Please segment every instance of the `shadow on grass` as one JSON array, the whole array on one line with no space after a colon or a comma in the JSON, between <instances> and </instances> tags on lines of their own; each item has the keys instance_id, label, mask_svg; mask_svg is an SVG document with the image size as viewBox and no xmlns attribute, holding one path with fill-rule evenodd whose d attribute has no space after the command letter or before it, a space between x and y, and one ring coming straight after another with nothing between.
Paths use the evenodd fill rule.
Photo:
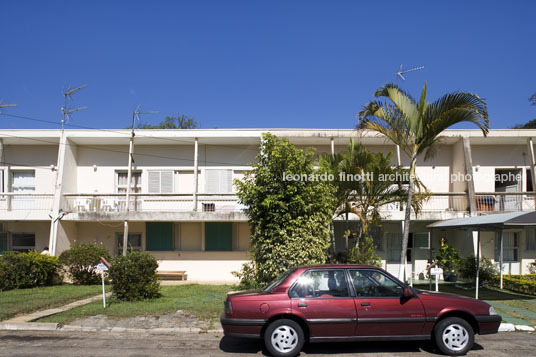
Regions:
<instances>
[{"instance_id":1,"label":"shadow on grass","mask_svg":"<svg viewBox=\"0 0 536 357\"><path fill-rule=\"evenodd\" d=\"M372 354L385 353L402 353L404 352L443 355L434 345L431 341L395 341L387 342L383 341L381 342L343 342L321 343L308 343L304 345L301 355L314 354L355 354L368 353ZM263 341L259 339L242 339L224 336L220 341L219 347L223 352L230 353L240 353L249 354L261 352L265 356L270 356L264 345ZM481 345L475 343L471 351L484 350Z\"/></svg>"}]
</instances>

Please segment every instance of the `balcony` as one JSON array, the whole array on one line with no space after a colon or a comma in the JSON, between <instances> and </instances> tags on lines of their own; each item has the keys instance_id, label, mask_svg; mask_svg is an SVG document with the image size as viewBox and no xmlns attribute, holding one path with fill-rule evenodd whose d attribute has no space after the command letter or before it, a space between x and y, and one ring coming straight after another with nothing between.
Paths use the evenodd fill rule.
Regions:
<instances>
[{"instance_id":1,"label":"balcony","mask_svg":"<svg viewBox=\"0 0 536 357\"><path fill-rule=\"evenodd\" d=\"M533 211L536 207L536 197L534 192L481 192L475 194L475 199L478 212L501 212L524 211Z\"/></svg>"},{"instance_id":2,"label":"balcony","mask_svg":"<svg viewBox=\"0 0 536 357\"><path fill-rule=\"evenodd\" d=\"M52 210L54 198L53 194L18 193L6 192L0 194L0 210L1 218L7 220L48 220L50 219L48 215Z\"/></svg>"}]
</instances>

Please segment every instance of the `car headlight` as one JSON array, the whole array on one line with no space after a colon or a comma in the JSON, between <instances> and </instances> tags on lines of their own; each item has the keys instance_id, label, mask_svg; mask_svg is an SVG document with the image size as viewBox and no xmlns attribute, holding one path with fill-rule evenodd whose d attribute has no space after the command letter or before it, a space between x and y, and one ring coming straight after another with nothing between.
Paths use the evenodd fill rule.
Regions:
<instances>
[{"instance_id":1,"label":"car headlight","mask_svg":"<svg viewBox=\"0 0 536 357\"><path fill-rule=\"evenodd\" d=\"M490 306L489 309L489 315L498 315L493 306Z\"/></svg>"}]
</instances>

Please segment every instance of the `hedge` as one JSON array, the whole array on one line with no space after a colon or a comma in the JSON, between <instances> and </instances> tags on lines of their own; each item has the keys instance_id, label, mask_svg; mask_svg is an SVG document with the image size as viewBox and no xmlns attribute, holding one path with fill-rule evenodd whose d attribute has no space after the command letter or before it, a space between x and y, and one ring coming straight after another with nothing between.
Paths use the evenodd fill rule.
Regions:
<instances>
[{"instance_id":1,"label":"hedge","mask_svg":"<svg viewBox=\"0 0 536 357\"><path fill-rule=\"evenodd\" d=\"M100 284L101 278L99 274L95 271L95 266L101 262L101 257L110 260L110 256L108 252L105 248L91 244L83 244L79 245L76 245L61 253L59 260L62 264L66 266L67 270L70 274L74 284L85 285Z\"/></svg>"},{"instance_id":2,"label":"hedge","mask_svg":"<svg viewBox=\"0 0 536 357\"><path fill-rule=\"evenodd\" d=\"M22 288L30 288L51 285L56 281L60 281L59 276L59 272L60 264L57 257L42 254L35 251L30 251L26 253L10 252L4 252L0 259L0 291Z\"/></svg>"},{"instance_id":3,"label":"hedge","mask_svg":"<svg viewBox=\"0 0 536 357\"><path fill-rule=\"evenodd\" d=\"M503 288L513 291L519 292L531 295L536 295L536 274L530 274L526 275L503 275ZM500 285L500 275L495 275L491 283L498 288Z\"/></svg>"}]
</instances>

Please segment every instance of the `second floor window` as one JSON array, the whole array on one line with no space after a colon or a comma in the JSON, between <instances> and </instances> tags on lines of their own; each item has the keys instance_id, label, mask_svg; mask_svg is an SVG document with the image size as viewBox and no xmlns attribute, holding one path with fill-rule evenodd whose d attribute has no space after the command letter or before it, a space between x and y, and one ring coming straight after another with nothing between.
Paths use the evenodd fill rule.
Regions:
<instances>
[{"instance_id":1,"label":"second floor window","mask_svg":"<svg viewBox=\"0 0 536 357\"><path fill-rule=\"evenodd\" d=\"M122 171L118 172L117 171L116 193L127 193L127 188L128 172L126 171ZM141 193L141 172L139 171L132 172L131 181L130 188L131 186L131 193Z\"/></svg>"},{"instance_id":2,"label":"second floor window","mask_svg":"<svg viewBox=\"0 0 536 357\"><path fill-rule=\"evenodd\" d=\"M232 170L226 169L206 169L206 193L232 193Z\"/></svg>"},{"instance_id":3,"label":"second floor window","mask_svg":"<svg viewBox=\"0 0 536 357\"><path fill-rule=\"evenodd\" d=\"M12 171L12 192L17 193L35 193L35 171Z\"/></svg>"},{"instance_id":4,"label":"second floor window","mask_svg":"<svg viewBox=\"0 0 536 357\"><path fill-rule=\"evenodd\" d=\"M173 181L174 175L173 171L148 171L148 193L173 193Z\"/></svg>"}]
</instances>

